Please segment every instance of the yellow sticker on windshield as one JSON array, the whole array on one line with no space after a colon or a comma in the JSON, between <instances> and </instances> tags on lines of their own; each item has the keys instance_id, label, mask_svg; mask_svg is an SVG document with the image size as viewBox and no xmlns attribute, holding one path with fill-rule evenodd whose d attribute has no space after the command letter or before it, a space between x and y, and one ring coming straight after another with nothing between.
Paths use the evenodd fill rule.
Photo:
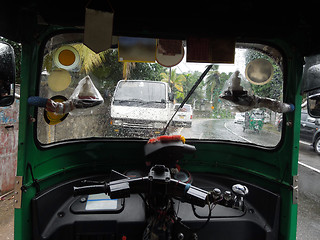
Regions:
<instances>
[{"instance_id":1,"label":"yellow sticker on windshield","mask_svg":"<svg viewBox=\"0 0 320 240\"><path fill-rule=\"evenodd\" d=\"M57 67L68 70L72 70L76 68L79 64L80 60L80 56L78 52L74 47L67 45L68 46L63 46L61 47L55 52L54 57L54 62Z\"/></svg>"},{"instance_id":2,"label":"yellow sticker on windshield","mask_svg":"<svg viewBox=\"0 0 320 240\"><path fill-rule=\"evenodd\" d=\"M49 76L48 79L48 85L51 90L57 92L63 91L64 90L70 85L71 81L71 77L70 73L66 70L62 69L57 69L53 71L52 71Z\"/></svg>"},{"instance_id":3,"label":"yellow sticker on windshield","mask_svg":"<svg viewBox=\"0 0 320 240\"><path fill-rule=\"evenodd\" d=\"M47 124L51 125L55 125L63 121L68 115L68 113L64 114L59 114L52 112L50 112L46 110L44 110L44 118ZM56 102L63 102L67 100L67 98L63 96L58 95L53 97L50 99Z\"/></svg>"}]
</instances>

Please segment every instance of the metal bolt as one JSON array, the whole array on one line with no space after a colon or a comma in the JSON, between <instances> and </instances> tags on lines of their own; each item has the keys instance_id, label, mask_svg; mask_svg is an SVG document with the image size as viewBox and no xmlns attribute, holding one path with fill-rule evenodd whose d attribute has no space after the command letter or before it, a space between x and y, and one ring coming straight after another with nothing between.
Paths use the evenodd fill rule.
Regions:
<instances>
[{"instance_id":1,"label":"metal bolt","mask_svg":"<svg viewBox=\"0 0 320 240\"><path fill-rule=\"evenodd\" d=\"M184 238L184 234L183 233L179 233L177 236L177 239L179 240L183 240Z\"/></svg>"}]
</instances>

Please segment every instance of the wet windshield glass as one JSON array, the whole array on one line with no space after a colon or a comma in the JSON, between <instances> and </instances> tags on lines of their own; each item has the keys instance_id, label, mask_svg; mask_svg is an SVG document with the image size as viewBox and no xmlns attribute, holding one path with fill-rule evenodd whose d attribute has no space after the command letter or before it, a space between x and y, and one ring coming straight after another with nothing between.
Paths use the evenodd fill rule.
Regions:
<instances>
[{"instance_id":1,"label":"wet windshield glass","mask_svg":"<svg viewBox=\"0 0 320 240\"><path fill-rule=\"evenodd\" d=\"M182 41L183 52L179 64L171 67L165 67L159 64L157 58L153 62L135 62L121 61L118 50L118 43L108 50L97 54L93 52L82 43L83 34L62 34L49 39L44 49L42 71L39 83L39 96L51 99L56 102L60 102L65 112L53 112L49 109L44 110L39 107L37 121L37 137L40 143L47 144L69 140L96 138L116 139L114 138L147 139L159 135L171 117L197 80L210 63L189 62L188 57L187 39ZM283 83L282 58L278 51L268 46L258 44L236 43L234 59L234 64L214 64L182 109L174 117L166 133L171 135L176 134L183 135L186 139L239 142L268 147L274 147L280 142L282 129L279 124L282 114L274 109L268 107L268 102L263 105L256 103L258 99L271 99L278 104L282 104L282 89Z\"/></svg>"},{"instance_id":2,"label":"wet windshield glass","mask_svg":"<svg viewBox=\"0 0 320 240\"><path fill-rule=\"evenodd\" d=\"M119 83L114 95L114 101L131 101L154 102L165 102L166 96L166 89L164 84L156 84L152 82L142 81L123 81Z\"/></svg>"}]
</instances>

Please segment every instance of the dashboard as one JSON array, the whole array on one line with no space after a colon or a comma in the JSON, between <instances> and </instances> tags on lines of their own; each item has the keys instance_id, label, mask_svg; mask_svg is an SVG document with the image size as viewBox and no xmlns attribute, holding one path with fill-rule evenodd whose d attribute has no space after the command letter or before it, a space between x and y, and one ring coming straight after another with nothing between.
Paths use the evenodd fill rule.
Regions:
<instances>
[{"instance_id":1,"label":"dashboard","mask_svg":"<svg viewBox=\"0 0 320 240\"><path fill-rule=\"evenodd\" d=\"M145 200L143 194L131 194L130 198L120 199L111 199L107 194L95 194L74 196L73 187L81 185L85 182L99 182L104 181L110 177L97 175L68 181L41 192L32 200L33 230L33 239L40 240L48 239L52 240L61 239L93 240L104 239L143 239L143 233L146 227L149 213L145 205ZM217 204L208 216L208 207L199 207L177 199L173 199L173 204L177 217L181 219L182 223L193 229L200 229L197 233L199 239L272 239L278 239L280 203L280 196L267 190L248 183L242 183L247 186L250 192L245 198L245 210L243 211ZM195 186L208 191L218 187L222 192L230 190L232 185L242 182L232 178L206 173L191 173L183 170L178 174L174 174L173 178L190 183ZM128 176L133 178L145 174L141 170L132 170L124 172Z\"/></svg>"}]
</instances>

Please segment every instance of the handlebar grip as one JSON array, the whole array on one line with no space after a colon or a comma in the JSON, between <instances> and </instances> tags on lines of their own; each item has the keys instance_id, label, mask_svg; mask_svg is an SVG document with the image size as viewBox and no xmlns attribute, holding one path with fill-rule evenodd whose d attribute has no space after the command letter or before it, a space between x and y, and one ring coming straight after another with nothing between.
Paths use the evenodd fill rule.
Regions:
<instances>
[{"instance_id":1,"label":"handlebar grip","mask_svg":"<svg viewBox=\"0 0 320 240\"><path fill-rule=\"evenodd\" d=\"M46 106L46 104L48 100L48 98L45 98L36 96L32 96L28 98L28 104L34 106L41 107L45 108Z\"/></svg>"},{"instance_id":2,"label":"handlebar grip","mask_svg":"<svg viewBox=\"0 0 320 240\"><path fill-rule=\"evenodd\" d=\"M108 193L109 187L105 184L102 184L98 185L93 185L78 187L73 187L74 193L75 196L80 195L86 195L102 193Z\"/></svg>"}]
</instances>

